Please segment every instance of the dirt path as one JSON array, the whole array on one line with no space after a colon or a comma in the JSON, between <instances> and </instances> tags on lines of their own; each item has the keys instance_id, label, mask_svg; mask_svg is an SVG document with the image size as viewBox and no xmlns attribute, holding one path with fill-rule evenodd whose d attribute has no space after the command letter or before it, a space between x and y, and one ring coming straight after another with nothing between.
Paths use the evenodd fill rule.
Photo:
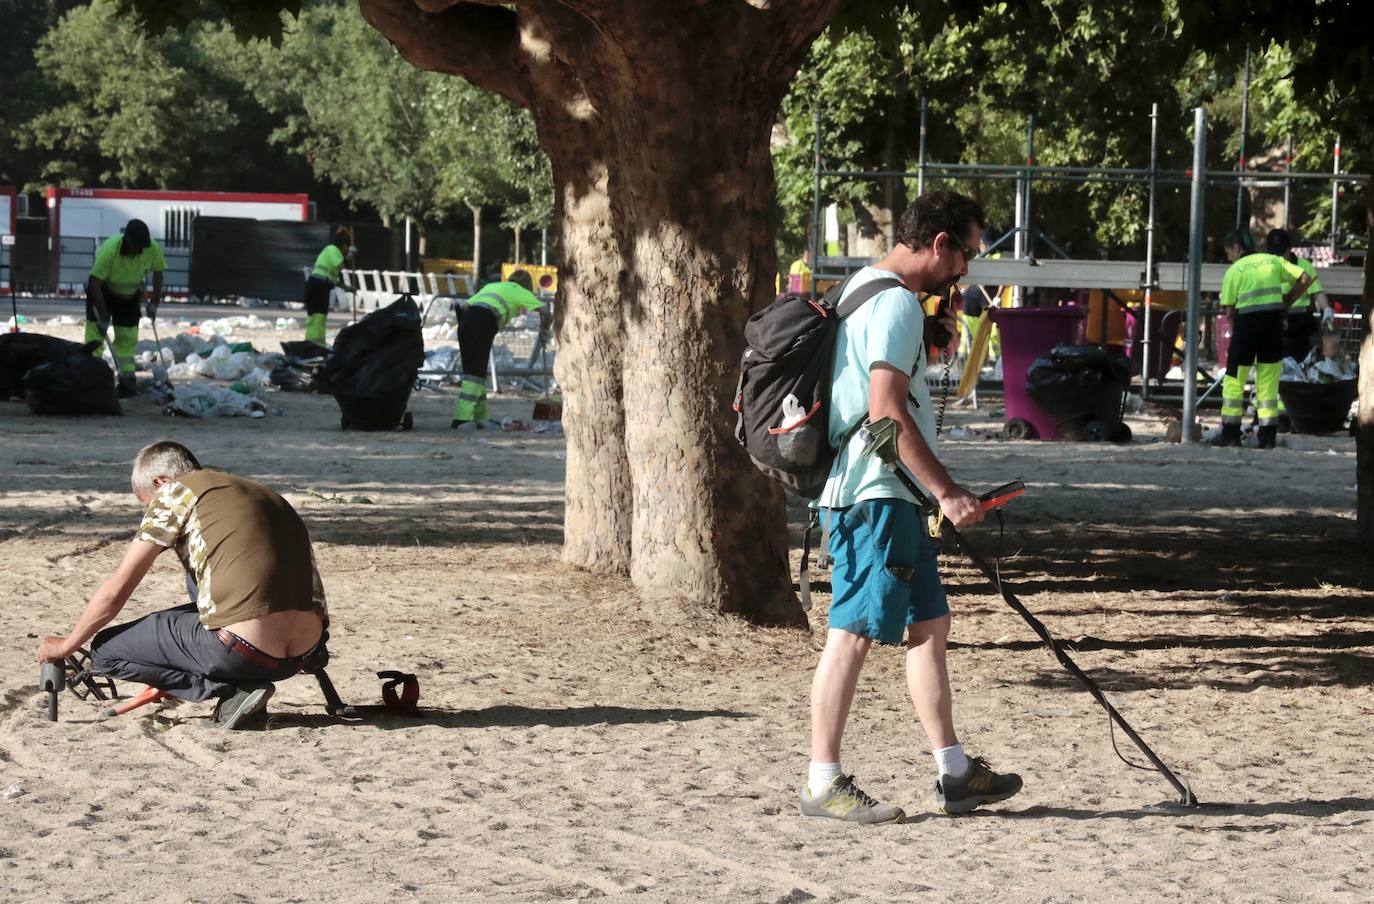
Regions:
<instances>
[{"instance_id":1,"label":"dirt path","mask_svg":"<svg viewBox=\"0 0 1374 904\"><path fill-rule=\"evenodd\" d=\"M1020 477L1032 490L1014 505L1001 545L1004 575L1089 668L1136 727L1216 807L1174 817L1142 808L1170 796L1157 774L1128 769L1112 754L1105 717L961 558L945 560L956 615L952 663L961 733L972 750L1025 775L1026 791L1004 806L958 820L932 815L930 752L905 700L899 655L877 650L860 686L844 761L871 792L906 805L914 822L873 832L800 820L794 798L806 766L808 687L824 626L824 593L810 635L754 628L560 566L563 446L557 434L457 434L444 428L452 395L417 395L415 433L342 434L331 398L274 395L281 417L202 421L163 418L148 402L129 403L125 418L34 418L21 403L0 403L4 494L0 509L0 785L24 792L0 803L0 883L10 901L340 901L512 902L607 898L635 901L1103 901L1107 900L1362 901L1369 897L1374 796L1367 791L1374 610L1352 549L1353 441L1299 438L1271 454L1138 442L1127 447L1006 443L988 437L993 423L962 411L947 420L976 434L945 446L959 477L982 488ZM84 599L116 563L139 514L126 474L135 450L158 436L183 440L207 461L266 481L284 491L310 523L336 624L332 673L346 699L374 702L379 667L418 672L428 716L349 726L328 719L308 678L280 687L268 731L221 734L206 727L209 706L185 706L108 721L69 696L58 724L46 722L31 655L41 634L67 629ZM156 567L126 611L131 616L178 602L182 585L170 556ZM496 401L496 415L528 416L528 402ZM999 551L997 528L977 531L985 550ZM1136 435L1153 440L1163 427L1138 418Z\"/></svg>"}]
</instances>

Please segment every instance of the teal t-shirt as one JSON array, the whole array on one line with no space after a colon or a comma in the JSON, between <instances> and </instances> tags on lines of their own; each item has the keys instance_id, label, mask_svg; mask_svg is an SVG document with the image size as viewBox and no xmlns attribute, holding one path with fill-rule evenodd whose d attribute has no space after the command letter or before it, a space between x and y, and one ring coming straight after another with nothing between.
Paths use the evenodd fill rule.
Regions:
<instances>
[{"instance_id":1,"label":"teal t-shirt","mask_svg":"<svg viewBox=\"0 0 1374 904\"><path fill-rule=\"evenodd\" d=\"M911 374L908 407L919 431L933 451L936 446L935 417L925 373L927 364L923 338L925 314L916 295L904 288L893 288L874 296L840 324L836 344L829 423L831 445L837 448L853 425L867 416L870 397L870 368L880 361ZM915 502L914 498L875 456L862 456L863 442L856 433L839 452L817 505L842 509L865 499L894 498ZM845 295L874 278L896 278L896 274L866 266L855 275L847 287Z\"/></svg>"}]
</instances>

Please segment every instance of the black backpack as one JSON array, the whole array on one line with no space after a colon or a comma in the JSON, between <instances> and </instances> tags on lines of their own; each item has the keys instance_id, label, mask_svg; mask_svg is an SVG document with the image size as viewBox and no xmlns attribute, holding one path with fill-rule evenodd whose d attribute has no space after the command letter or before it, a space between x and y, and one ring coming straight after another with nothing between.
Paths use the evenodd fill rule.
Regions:
<instances>
[{"instance_id":1,"label":"black backpack","mask_svg":"<svg viewBox=\"0 0 1374 904\"><path fill-rule=\"evenodd\" d=\"M837 452L829 443L828 431L832 365L839 323L876 294L903 285L898 279L878 278L863 284L837 305L852 275L816 300L799 294L786 294L752 316L745 327L746 348L741 358L741 371L733 408L739 414L735 434L757 467L792 493L807 499L815 498L823 488Z\"/></svg>"}]
</instances>

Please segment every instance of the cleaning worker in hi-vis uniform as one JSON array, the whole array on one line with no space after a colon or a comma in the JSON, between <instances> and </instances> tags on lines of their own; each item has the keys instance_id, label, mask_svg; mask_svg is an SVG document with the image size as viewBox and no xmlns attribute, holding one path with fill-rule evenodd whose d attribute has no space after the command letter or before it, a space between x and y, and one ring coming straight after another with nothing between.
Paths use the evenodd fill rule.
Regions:
<instances>
[{"instance_id":1,"label":"cleaning worker in hi-vis uniform","mask_svg":"<svg viewBox=\"0 0 1374 904\"><path fill-rule=\"evenodd\" d=\"M531 275L522 268L511 272L504 282L488 283L472 296L458 323L458 337L463 374L458 401L454 409L451 427L458 428L471 421L479 428L483 428L489 418L486 396L486 386L491 350L496 334L516 316L530 311L540 311L541 329L548 316L544 304L534 293Z\"/></svg>"},{"instance_id":2,"label":"cleaning worker in hi-vis uniform","mask_svg":"<svg viewBox=\"0 0 1374 904\"><path fill-rule=\"evenodd\" d=\"M162 249L151 238L147 224L138 219L130 219L122 233L109 237L98 248L86 287L86 319L85 338L87 342L103 340L110 322L114 325L113 351L119 378L119 393L123 398L134 394L135 357L140 315L139 306L147 273L153 272L153 291L147 306L147 317L154 318L162 298L162 282L166 264ZM99 357L101 349L97 348L95 354Z\"/></svg>"},{"instance_id":3,"label":"cleaning worker in hi-vis uniform","mask_svg":"<svg viewBox=\"0 0 1374 904\"><path fill-rule=\"evenodd\" d=\"M325 247L317 257L312 271L305 284L304 301L306 312L305 340L326 345L326 321L332 289L341 283L341 271L345 262L345 254L351 245L351 234L347 227L340 227L336 232L333 242Z\"/></svg>"},{"instance_id":4,"label":"cleaning worker in hi-vis uniform","mask_svg":"<svg viewBox=\"0 0 1374 904\"><path fill-rule=\"evenodd\" d=\"M1258 422L1258 448L1275 448L1279 413L1279 387L1284 351L1284 331L1289 309L1298 298L1303 298L1312 279L1300 267L1277 255L1255 252L1252 235L1244 229L1228 233L1225 241L1228 259L1234 261L1224 276L1220 303L1230 314L1232 329L1222 393L1222 432L1213 443L1222 446L1239 446L1241 440L1245 388L1252 366L1255 372L1255 404Z\"/></svg>"}]
</instances>

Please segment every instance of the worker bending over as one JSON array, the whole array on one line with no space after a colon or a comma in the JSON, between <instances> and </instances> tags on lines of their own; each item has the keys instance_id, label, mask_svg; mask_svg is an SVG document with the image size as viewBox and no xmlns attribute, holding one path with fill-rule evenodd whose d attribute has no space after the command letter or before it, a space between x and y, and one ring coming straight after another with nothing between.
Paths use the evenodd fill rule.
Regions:
<instances>
[{"instance_id":1,"label":"worker bending over","mask_svg":"<svg viewBox=\"0 0 1374 904\"><path fill-rule=\"evenodd\" d=\"M147 306L147 316L153 320L162 299L163 279L166 263L162 249L151 237L147 225L140 219L130 219L121 234L109 237L99 246L86 286L86 315L85 342L104 342L110 322L114 327L112 353L116 360L120 397L134 395L134 376L140 314L139 306L148 272L153 272L153 291Z\"/></svg>"},{"instance_id":2,"label":"worker bending over","mask_svg":"<svg viewBox=\"0 0 1374 904\"><path fill-rule=\"evenodd\" d=\"M486 385L491 351L496 334L516 316L531 311L539 311L541 330L546 329L549 321L547 309L542 301L533 294L533 281L528 271L518 269L511 272L505 281L486 284L473 296L459 318L458 337L463 374L458 398L450 426L456 428L473 421L479 429L485 426L490 417L486 401Z\"/></svg>"}]
</instances>

